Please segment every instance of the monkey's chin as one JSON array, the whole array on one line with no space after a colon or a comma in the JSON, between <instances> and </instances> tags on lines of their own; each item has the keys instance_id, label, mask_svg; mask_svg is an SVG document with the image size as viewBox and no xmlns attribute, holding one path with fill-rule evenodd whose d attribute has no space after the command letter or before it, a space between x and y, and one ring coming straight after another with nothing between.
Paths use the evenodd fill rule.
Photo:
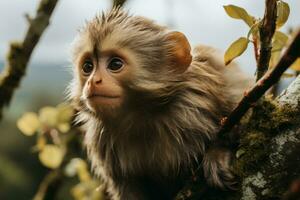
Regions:
<instances>
[{"instance_id":1,"label":"monkey's chin","mask_svg":"<svg viewBox=\"0 0 300 200\"><path fill-rule=\"evenodd\" d=\"M103 114L107 115L108 114L110 115L115 113L120 107L122 102L122 98L120 97L110 97L94 96L96 97L88 98L86 103L88 108L98 114Z\"/></svg>"}]
</instances>

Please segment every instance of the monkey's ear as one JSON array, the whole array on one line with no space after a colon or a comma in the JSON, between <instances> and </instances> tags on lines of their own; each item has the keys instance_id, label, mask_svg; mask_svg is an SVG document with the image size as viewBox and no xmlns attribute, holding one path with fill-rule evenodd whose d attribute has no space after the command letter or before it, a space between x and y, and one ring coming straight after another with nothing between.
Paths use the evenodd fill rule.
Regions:
<instances>
[{"instance_id":1,"label":"monkey's ear","mask_svg":"<svg viewBox=\"0 0 300 200\"><path fill-rule=\"evenodd\" d=\"M186 37L183 33L176 31L171 32L167 33L167 40L170 42L171 46L171 54L172 54L171 58L171 62L174 63L175 67L176 67L176 71L181 72L181 73L187 70L187 69L190 65L192 60L191 52L191 48L189 43Z\"/></svg>"}]
</instances>

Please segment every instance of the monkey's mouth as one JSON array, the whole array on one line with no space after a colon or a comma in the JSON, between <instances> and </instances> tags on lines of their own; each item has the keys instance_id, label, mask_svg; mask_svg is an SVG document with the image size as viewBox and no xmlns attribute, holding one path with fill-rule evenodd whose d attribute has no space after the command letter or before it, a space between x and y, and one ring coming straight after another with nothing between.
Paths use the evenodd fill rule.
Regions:
<instances>
[{"instance_id":1,"label":"monkey's mouth","mask_svg":"<svg viewBox=\"0 0 300 200\"><path fill-rule=\"evenodd\" d=\"M93 107L104 106L116 106L120 104L121 102L121 96L119 95L114 95L96 94L91 94L93 95L89 95L87 98L88 103Z\"/></svg>"},{"instance_id":2,"label":"monkey's mouth","mask_svg":"<svg viewBox=\"0 0 300 200\"><path fill-rule=\"evenodd\" d=\"M118 95L111 95L97 94L93 94L91 95L90 95L86 98L90 99L99 98L105 98L109 99L120 98L120 96Z\"/></svg>"}]
</instances>

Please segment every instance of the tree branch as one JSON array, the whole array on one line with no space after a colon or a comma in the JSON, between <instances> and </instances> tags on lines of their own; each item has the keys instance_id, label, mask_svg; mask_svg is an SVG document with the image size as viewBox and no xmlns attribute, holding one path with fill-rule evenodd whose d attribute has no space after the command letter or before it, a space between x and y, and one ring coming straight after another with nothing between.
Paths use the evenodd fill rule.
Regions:
<instances>
[{"instance_id":1,"label":"tree branch","mask_svg":"<svg viewBox=\"0 0 300 200\"><path fill-rule=\"evenodd\" d=\"M224 119L221 128L219 132L221 135L231 130L235 124L237 124L244 115L253 104L273 85L279 80L281 76L284 72L300 55L300 31L299 31L291 44L275 67L267 73L254 85L250 91L245 94L243 98L236 107L227 118Z\"/></svg>"},{"instance_id":2,"label":"tree branch","mask_svg":"<svg viewBox=\"0 0 300 200\"><path fill-rule=\"evenodd\" d=\"M256 81L257 81L265 74L268 69L271 55L272 43L272 39L276 28L277 8L277 0L266 0L265 3L266 4L264 17L260 26L259 25L260 41L260 52L258 61L257 66L257 74Z\"/></svg>"},{"instance_id":3,"label":"tree branch","mask_svg":"<svg viewBox=\"0 0 300 200\"><path fill-rule=\"evenodd\" d=\"M11 43L9 53L8 51L7 63L4 70L0 75L0 121L2 117L3 108L9 104L15 90L19 85L26 71L27 65L30 59L32 53L40 38L45 30L49 24L49 20L58 0L41 0L34 19L30 19L27 15L29 26L27 32L23 41Z\"/></svg>"},{"instance_id":4,"label":"tree branch","mask_svg":"<svg viewBox=\"0 0 300 200\"><path fill-rule=\"evenodd\" d=\"M126 2L126 0L113 0L113 7L122 7Z\"/></svg>"}]
</instances>

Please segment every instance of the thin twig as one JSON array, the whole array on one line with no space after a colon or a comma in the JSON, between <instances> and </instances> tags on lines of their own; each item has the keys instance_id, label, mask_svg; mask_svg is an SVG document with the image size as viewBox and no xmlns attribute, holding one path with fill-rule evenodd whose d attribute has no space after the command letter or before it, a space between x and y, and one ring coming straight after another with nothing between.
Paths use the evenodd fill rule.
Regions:
<instances>
[{"instance_id":1,"label":"thin twig","mask_svg":"<svg viewBox=\"0 0 300 200\"><path fill-rule=\"evenodd\" d=\"M265 74L247 93L228 117L224 119L220 130L218 134L223 134L231 130L235 124L237 124L244 115L253 104L273 85L278 82L281 76L284 72L300 55L300 31L299 31L289 47L279 61L275 67L270 71Z\"/></svg>"},{"instance_id":2,"label":"thin twig","mask_svg":"<svg viewBox=\"0 0 300 200\"><path fill-rule=\"evenodd\" d=\"M48 191L52 185L53 186L56 188L51 188L55 190L55 189L59 188L60 184L59 183L61 180L63 176L62 177L62 173L59 168L56 170L50 171L45 177L41 183L38 190L33 199L34 200L44 200L46 195L50 193ZM55 194L56 193L52 191L51 194Z\"/></svg>"},{"instance_id":3,"label":"thin twig","mask_svg":"<svg viewBox=\"0 0 300 200\"><path fill-rule=\"evenodd\" d=\"M256 61L258 64L259 56L259 52L258 41L257 37L255 37L253 38L254 52Z\"/></svg>"},{"instance_id":4,"label":"thin twig","mask_svg":"<svg viewBox=\"0 0 300 200\"><path fill-rule=\"evenodd\" d=\"M0 75L0 121L2 117L3 108L9 104L11 100L15 90L19 85L26 72L27 65L30 59L32 53L35 47L38 43L40 38L45 30L49 24L49 20L58 0L41 0L34 19L32 19L27 15L27 19L29 26L27 32L23 41L11 43L10 48L7 59L7 63L4 70Z\"/></svg>"},{"instance_id":5,"label":"thin twig","mask_svg":"<svg viewBox=\"0 0 300 200\"><path fill-rule=\"evenodd\" d=\"M113 0L113 7L122 7L126 2L126 0Z\"/></svg>"},{"instance_id":6,"label":"thin twig","mask_svg":"<svg viewBox=\"0 0 300 200\"><path fill-rule=\"evenodd\" d=\"M270 57L271 59L272 39L276 28L277 8L277 0L266 0L265 3L266 4L264 17L259 27L260 39L260 50L259 57L257 65L257 74L256 81L257 81L267 72L269 65Z\"/></svg>"}]
</instances>

